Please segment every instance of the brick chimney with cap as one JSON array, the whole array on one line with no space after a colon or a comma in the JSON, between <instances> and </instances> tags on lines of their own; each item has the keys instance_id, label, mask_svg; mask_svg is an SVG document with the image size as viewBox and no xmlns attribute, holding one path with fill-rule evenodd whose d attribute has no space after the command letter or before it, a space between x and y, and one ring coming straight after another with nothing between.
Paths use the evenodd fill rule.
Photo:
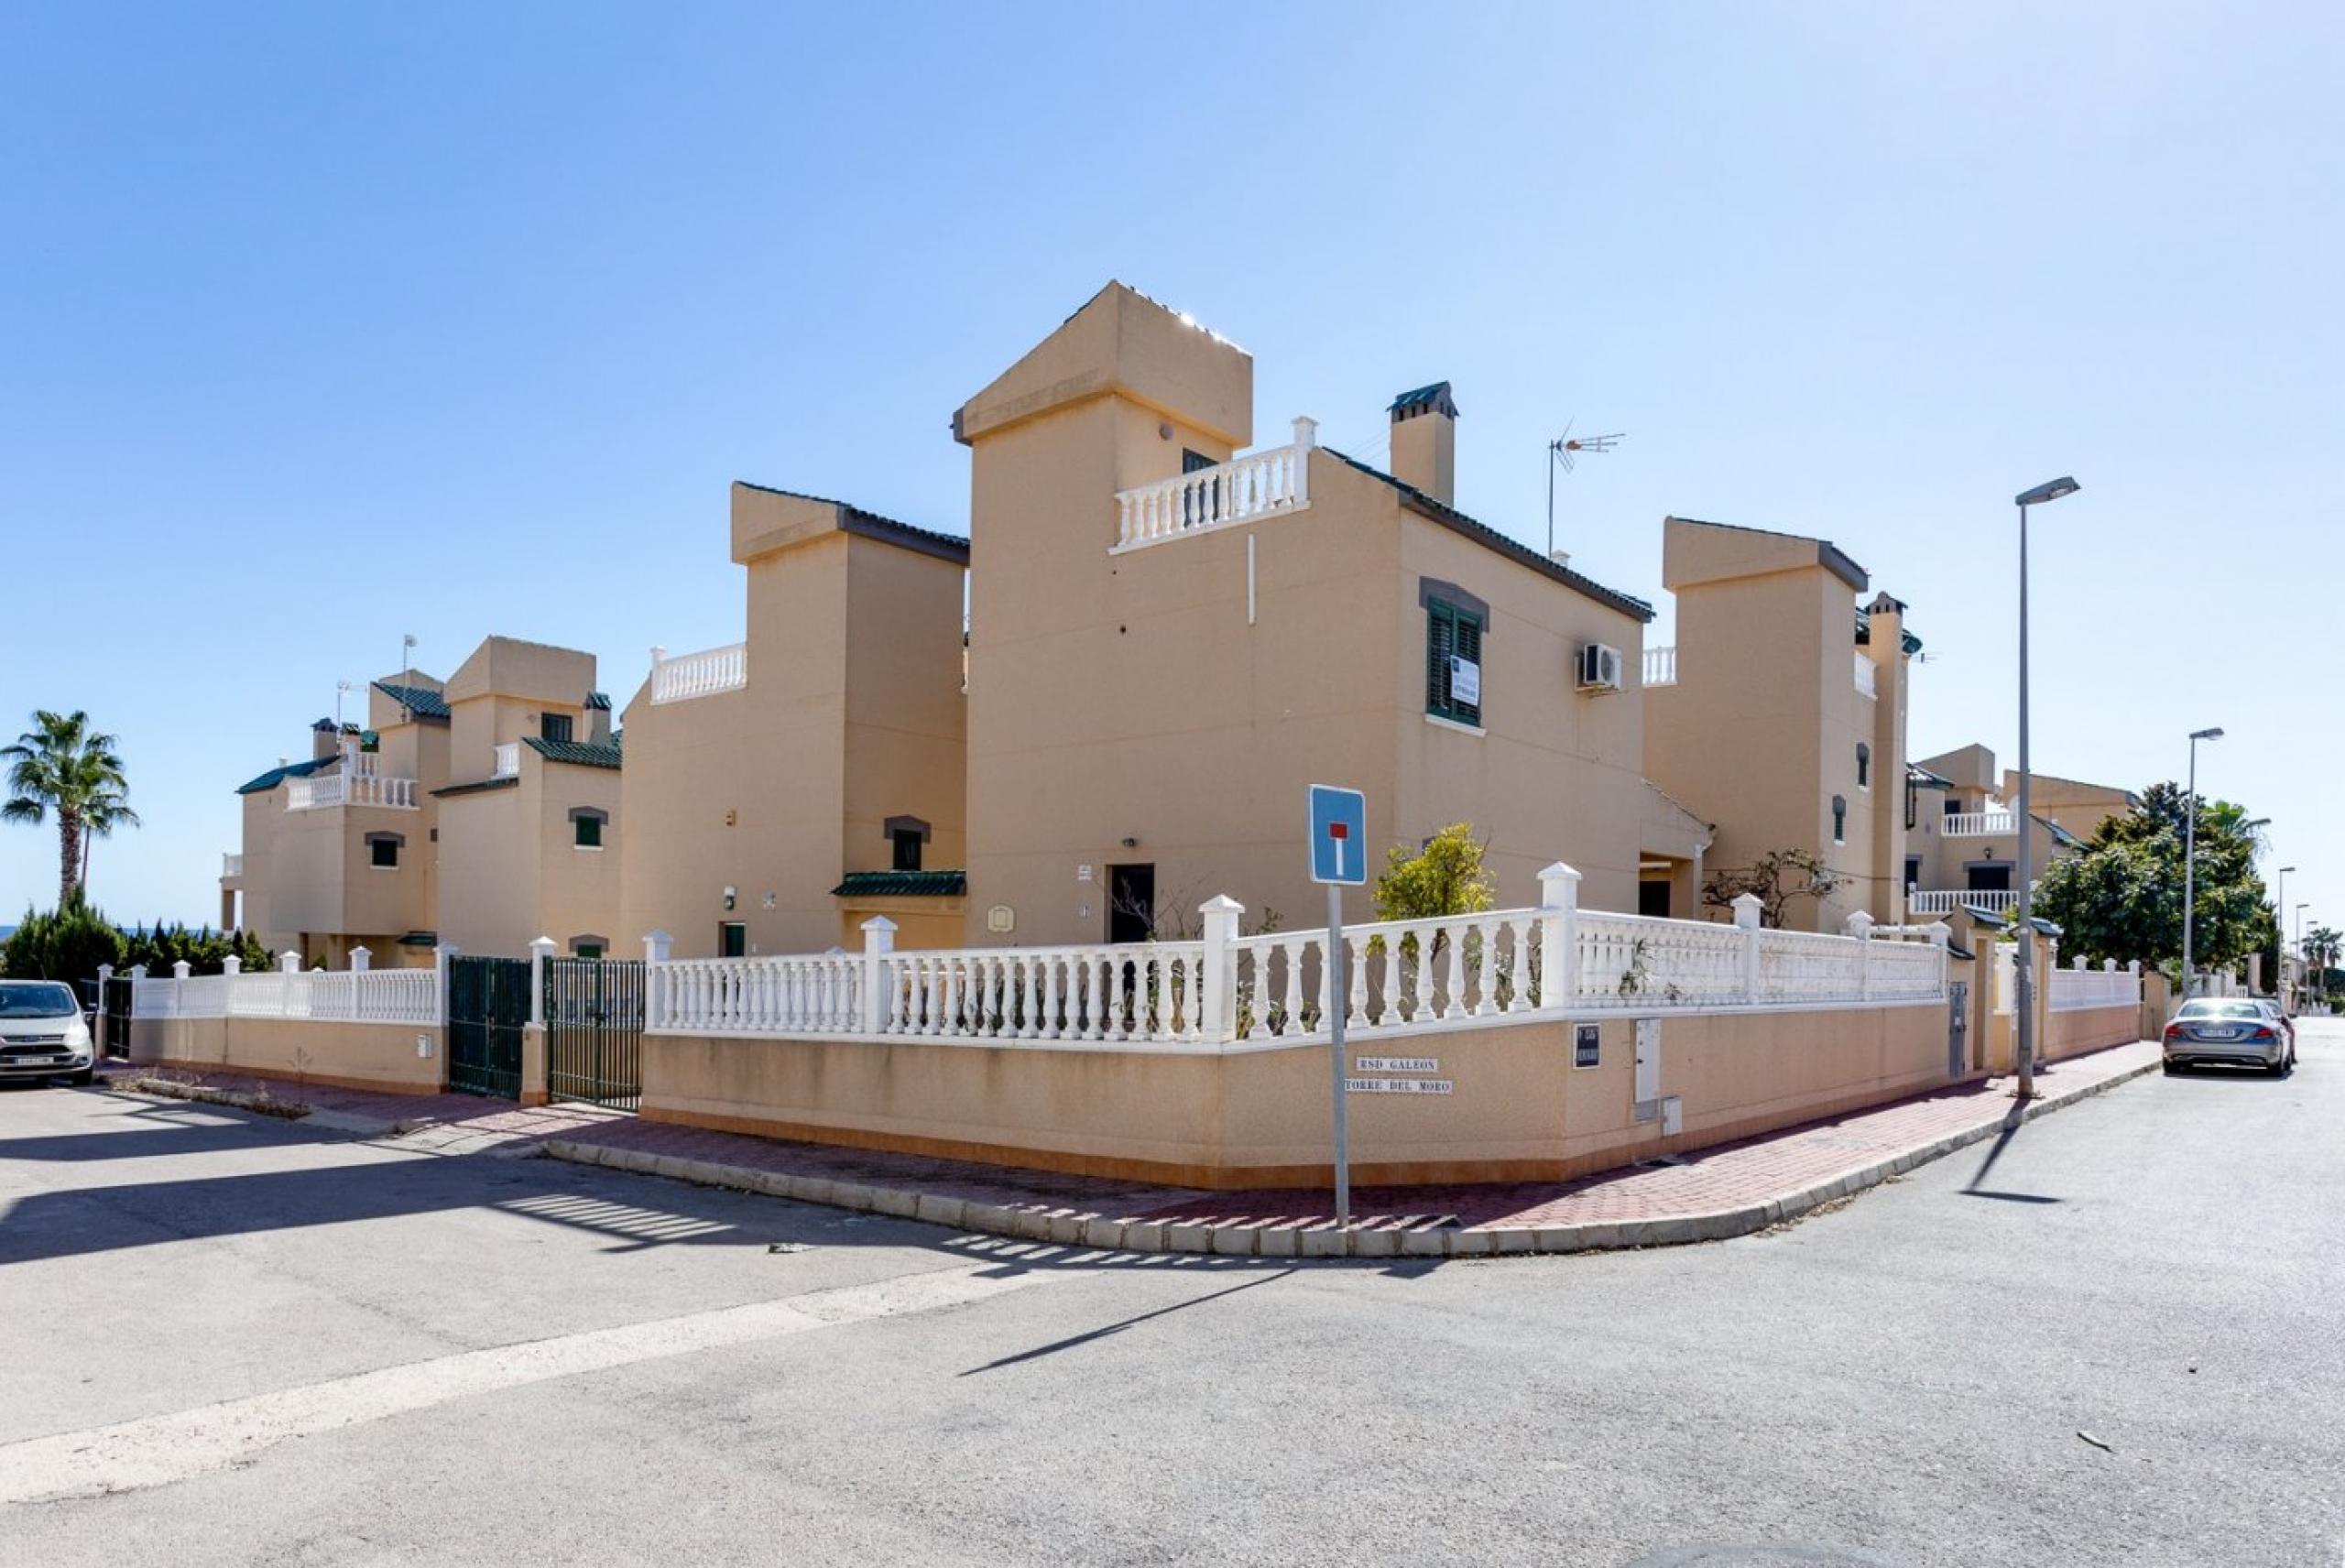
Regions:
<instances>
[{"instance_id":1,"label":"brick chimney with cap","mask_svg":"<svg viewBox=\"0 0 2345 1568\"><path fill-rule=\"evenodd\" d=\"M340 750L338 727L332 718L321 718L312 726L312 760L322 760L336 756Z\"/></svg>"},{"instance_id":2,"label":"brick chimney with cap","mask_svg":"<svg viewBox=\"0 0 2345 1568\"><path fill-rule=\"evenodd\" d=\"M1456 411L1448 382L1443 381L1401 394L1389 407L1391 422L1391 462L1392 475L1445 505L1455 505L1455 448Z\"/></svg>"}]
</instances>

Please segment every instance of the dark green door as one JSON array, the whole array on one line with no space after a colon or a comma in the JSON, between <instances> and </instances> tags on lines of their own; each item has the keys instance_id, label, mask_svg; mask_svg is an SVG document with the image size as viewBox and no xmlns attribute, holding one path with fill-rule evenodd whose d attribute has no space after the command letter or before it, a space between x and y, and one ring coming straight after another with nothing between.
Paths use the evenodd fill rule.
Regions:
<instances>
[{"instance_id":1,"label":"dark green door","mask_svg":"<svg viewBox=\"0 0 2345 1568\"><path fill-rule=\"evenodd\" d=\"M527 960L456 956L451 964L448 1036L450 1088L462 1092L518 1100L520 1085L522 1031L529 1018L530 966Z\"/></svg>"},{"instance_id":2,"label":"dark green door","mask_svg":"<svg viewBox=\"0 0 2345 1568\"><path fill-rule=\"evenodd\" d=\"M544 1010L546 1028L549 1100L584 1102L626 1109L636 1109L640 1100L640 1049L644 1018L644 966L642 962L575 957L550 959L546 964Z\"/></svg>"}]
</instances>

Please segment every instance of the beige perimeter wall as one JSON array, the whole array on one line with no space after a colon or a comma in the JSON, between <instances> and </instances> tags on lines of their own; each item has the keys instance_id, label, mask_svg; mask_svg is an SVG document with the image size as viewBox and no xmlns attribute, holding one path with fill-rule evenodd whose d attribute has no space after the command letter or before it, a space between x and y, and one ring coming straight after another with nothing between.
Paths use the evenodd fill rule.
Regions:
<instances>
[{"instance_id":1,"label":"beige perimeter wall","mask_svg":"<svg viewBox=\"0 0 2345 1568\"><path fill-rule=\"evenodd\" d=\"M643 1113L648 1118L817 1141L1219 1189L1325 1182L1331 1173L1327 1048L1188 1054L887 1042L649 1036L644 1042ZM1673 1138L1633 1118L1633 1023L1602 1021L1598 1066L1574 1067L1572 1023L1548 1022L1428 1034L1357 1050L1435 1057L1449 1095L1353 1095L1349 1106L1354 1178L1362 1181L1554 1180L1615 1166L1652 1153L1697 1148L1922 1091L1949 1081L1946 1007L1936 1002L1914 1007L1671 1018L1662 1022L1660 1093L1683 1098L1684 1129Z\"/></svg>"},{"instance_id":2,"label":"beige perimeter wall","mask_svg":"<svg viewBox=\"0 0 2345 1568\"><path fill-rule=\"evenodd\" d=\"M239 1018L195 1019L138 1019L132 1021L129 1055L132 1062L205 1071L228 1071L318 1084L413 1093L438 1092L444 1084L445 1049L439 1026ZM419 1041L428 1046L428 1055L419 1055Z\"/></svg>"}]
</instances>

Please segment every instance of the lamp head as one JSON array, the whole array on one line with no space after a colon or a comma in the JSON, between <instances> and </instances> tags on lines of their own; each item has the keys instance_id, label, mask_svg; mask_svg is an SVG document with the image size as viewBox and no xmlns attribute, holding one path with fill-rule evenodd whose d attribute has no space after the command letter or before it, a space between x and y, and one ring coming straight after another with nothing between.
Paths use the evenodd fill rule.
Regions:
<instances>
[{"instance_id":1,"label":"lamp head","mask_svg":"<svg viewBox=\"0 0 2345 1568\"><path fill-rule=\"evenodd\" d=\"M2191 732L2188 738L2194 741L2204 740L2213 740L2222 738L2225 732L2219 726Z\"/></svg>"},{"instance_id":2,"label":"lamp head","mask_svg":"<svg viewBox=\"0 0 2345 1568\"><path fill-rule=\"evenodd\" d=\"M2296 867L2293 866L2287 866L2277 868L2279 873L2283 875L2287 874L2292 874L2297 871Z\"/></svg>"},{"instance_id":3,"label":"lamp head","mask_svg":"<svg viewBox=\"0 0 2345 1568\"><path fill-rule=\"evenodd\" d=\"M2016 504L2023 507L2050 502L2076 493L2081 486L2071 477L2064 476L2038 485L2019 494L2015 498Z\"/></svg>"}]
</instances>

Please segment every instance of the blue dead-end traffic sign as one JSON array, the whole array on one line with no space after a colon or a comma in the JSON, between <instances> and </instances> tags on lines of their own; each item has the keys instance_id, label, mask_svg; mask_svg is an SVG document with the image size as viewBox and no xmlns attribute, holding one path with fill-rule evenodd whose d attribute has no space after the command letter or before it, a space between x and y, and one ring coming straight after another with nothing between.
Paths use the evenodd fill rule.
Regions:
<instances>
[{"instance_id":1,"label":"blue dead-end traffic sign","mask_svg":"<svg viewBox=\"0 0 2345 1568\"><path fill-rule=\"evenodd\" d=\"M1367 880L1364 792L1353 789L1313 784L1309 789L1310 843L1313 881L1325 884L1364 885Z\"/></svg>"}]
</instances>

